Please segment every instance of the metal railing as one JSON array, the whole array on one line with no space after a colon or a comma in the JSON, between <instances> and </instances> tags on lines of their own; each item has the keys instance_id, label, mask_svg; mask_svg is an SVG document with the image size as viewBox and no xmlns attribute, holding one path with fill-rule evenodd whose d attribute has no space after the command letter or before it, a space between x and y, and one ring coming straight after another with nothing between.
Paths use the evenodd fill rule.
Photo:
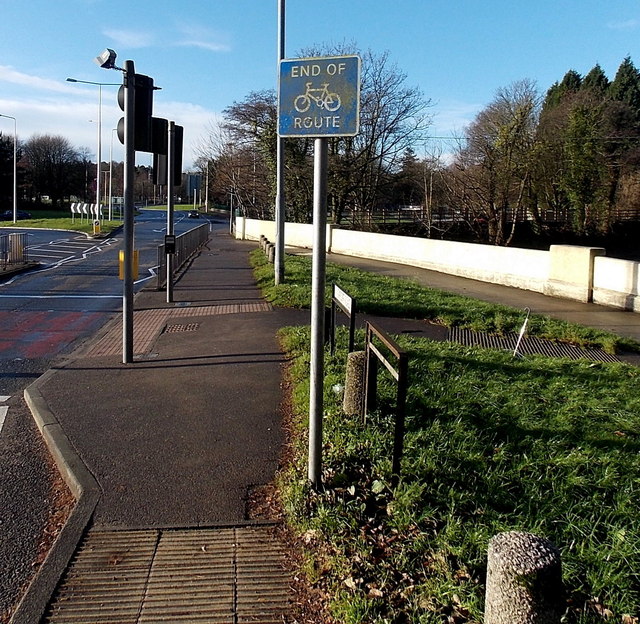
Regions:
<instances>
[{"instance_id":1,"label":"metal railing","mask_svg":"<svg viewBox=\"0 0 640 624\"><path fill-rule=\"evenodd\" d=\"M0 262L3 269L6 269L9 265L13 266L28 263L27 233L12 233L10 234L0 234Z\"/></svg>"},{"instance_id":2,"label":"metal railing","mask_svg":"<svg viewBox=\"0 0 640 624\"><path fill-rule=\"evenodd\" d=\"M400 477L404 442L406 401L408 386L408 354L383 331L367 320L366 325L365 352L365 368L365 419L369 410L375 409L377 401L377 383L378 363L382 363L397 383L396 406L392 462L392 485L397 487ZM395 368L387 359L388 355L395 357L398 363ZM383 347L381 349L376 345L376 341Z\"/></svg>"},{"instance_id":3,"label":"metal railing","mask_svg":"<svg viewBox=\"0 0 640 624\"><path fill-rule=\"evenodd\" d=\"M176 236L173 269L174 274L178 272L191 257L207 242L209 235L209 223L198 226L180 235ZM158 247L158 258L157 289L160 290L166 285L166 256L164 243Z\"/></svg>"}]
</instances>

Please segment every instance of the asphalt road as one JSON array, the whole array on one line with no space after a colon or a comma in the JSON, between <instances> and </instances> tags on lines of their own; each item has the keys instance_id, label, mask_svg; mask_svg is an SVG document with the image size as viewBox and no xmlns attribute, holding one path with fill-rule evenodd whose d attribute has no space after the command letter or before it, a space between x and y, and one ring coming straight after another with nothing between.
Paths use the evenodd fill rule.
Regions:
<instances>
[{"instance_id":1,"label":"asphalt road","mask_svg":"<svg viewBox=\"0 0 640 624\"><path fill-rule=\"evenodd\" d=\"M53 483L55 477L48 456L22 397L24 388L94 333L122 308L122 283L118 277L118 253L122 246L122 233L108 239L96 240L72 232L27 230L16 228L8 231L26 231L28 235L29 259L43 263L40 270L20 275L0 284L0 472L0 623L7 619L6 611L19 599L23 586L31 577L38 546L51 516L55 513ZM166 211L144 211L136 218L135 247L140 251L139 276L135 286L136 292L154 278L157 261L157 248L166 234ZM175 233L179 234L204 222L176 212Z\"/></svg>"}]
</instances>

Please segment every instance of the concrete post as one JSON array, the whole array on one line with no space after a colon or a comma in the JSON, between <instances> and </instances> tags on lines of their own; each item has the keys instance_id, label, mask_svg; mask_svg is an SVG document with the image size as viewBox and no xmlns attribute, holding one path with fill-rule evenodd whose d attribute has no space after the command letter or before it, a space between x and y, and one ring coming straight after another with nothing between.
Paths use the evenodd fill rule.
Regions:
<instances>
[{"instance_id":1,"label":"concrete post","mask_svg":"<svg viewBox=\"0 0 640 624\"><path fill-rule=\"evenodd\" d=\"M564 610L564 600L562 582L560 551L546 539L527 533L515 531L497 534L489 542L485 612L485 624L559 624Z\"/></svg>"},{"instance_id":2,"label":"concrete post","mask_svg":"<svg viewBox=\"0 0 640 624\"><path fill-rule=\"evenodd\" d=\"M593 293L594 261L596 257L605 255L605 249L597 247L588 247L565 245L552 245L549 251L550 263L548 280L544 287L544 294L564 298L571 299L586 303L592 301Z\"/></svg>"},{"instance_id":3,"label":"concrete post","mask_svg":"<svg viewBox=\"0 0 640 624\"><path fill-rule=\"evenodd\" d=\"M347 359L344 397L343 400L343 410L345 414L353 416L364 416L364 410L365 380L366 358L366 351L355 351L348 354Z\"/></svg>"}]
</instances>

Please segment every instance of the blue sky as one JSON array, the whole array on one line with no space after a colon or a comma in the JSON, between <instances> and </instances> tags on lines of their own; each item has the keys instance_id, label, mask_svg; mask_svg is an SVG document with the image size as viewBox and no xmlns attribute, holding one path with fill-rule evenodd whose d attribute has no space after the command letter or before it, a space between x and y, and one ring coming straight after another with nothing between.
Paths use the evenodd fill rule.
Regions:
<instances>
[{"instance_id":1,"label":"blue sky","mask_svg":"<svg viewBox=\"0 0 640 624\"><path fill-rule=\"evenodd\" d=\"M20 140L37 133L62 134L77 147L87 147L94 159L97 142L98 87L67 83L67 77L90 81L121 82L120 72L102 70L91 60L107 47L117 50L119 62L132 59L138 72L152 76L162 89L155 94L153 115L172 119L185 128L185 166L190 164L200 139L228 105L244 99L249 92L275 87L277 75L277 0L1 0L0 25L0 113L16 117ZM597 61L611 79L627 54L640 68L640 0L484 0L286 0L286 54L293 59L302 49L317 44L355 42L362 50L387 51L399 69L407 75L406 84L419 87L432 102L432 136L449 136L458 132L492 99L496 90L524 77L536 81L542 94L570 68L585 75ZM103 87L103 161L108 159L111 131L121 114L116 103L116 87ZM13 134L13 122L0 117L0 132ZM116 138L113 159L123 158ZM138 163L150 163L148 155L138 154Z\"/></svg>"}]
</instances>

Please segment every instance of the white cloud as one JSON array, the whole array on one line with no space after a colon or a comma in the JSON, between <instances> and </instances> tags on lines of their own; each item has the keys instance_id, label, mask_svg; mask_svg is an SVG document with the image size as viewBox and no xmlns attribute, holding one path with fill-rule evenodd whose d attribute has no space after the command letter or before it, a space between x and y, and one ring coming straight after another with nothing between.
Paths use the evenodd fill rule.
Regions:
<instances>
[{"instance_id":1,"label":"white cloud","mask_svg":"<svg viewBox=\"0 0 640 624\"><path fill-rule=\"evenodd\" d=\"M625 30L627 31L632 30L636 30L640 25L640 20L636 19L630 19L628 20L615 22L611 22L607 24L608 28L614 30Z\"/></svg>"},{"instance_id":2,"label":"white cloud","mask_svg":"<svg viewBox=\"0 0 640 624\"><path fill-rule=\"evenodd\" d=\"M208 134L212 126L223 118L220 114L195 104L174 101L172 102L158 102L154 107L154 115L172 120L177 124L184 127L184 148L183 161L185 169L189 168L199 155L198 150L199 146L203 144L203 140Z\"/></svg>"},{"instance_id":3,"label":"white cloud","mask_svg":"<svg viewBox=\"0 0 640 624\"><path fill-rule=\"evenodd\" d=\"M77 87L73 87L65 82L61 82L54 80L42 78L16 71L13 67L0 65L0 82L6 82L23 86L38 90L49 91L64 93L73 93L78 91Z\"/></svg>"},{"instance_id":4,"label":"white cloud","mask_svg":"<svg viewBox=\"0 0 640 624\"><path fill-rule=\"evenodd\" d=\"M155 37L152 33L139 31L116 29L106 29L102 33L113 40L115 44L121 47L132 48L142 48L149 47L155 43Z\"/></svg>"},{"instance_id":5,"label":"white cloud","mask_svg":"<svg viewBox=\"0 0 640 624\"><path fill-rule=\"evenodd\" d=\"M218 52L224 52L229 51L230 48L227 45L213 42L202 41L196 40L185 40L178 43L177 46L188 47L194 47L202 49L209 51Z\"/></svg>"},{"instance_id":6,"label":"white cloud","mask_svg":"<svg viewBox=\"0 0 640 624\"><path fill-rule=\"evenodd\" d=\"M183 38L177 42L177 46L195 47L215 52L229 52L231 48L225 35L221 35L205 27L192 24L182 24L177 27Z\"/></svg>"},{"instance_id":7,"label":"white cloud","mask_svg":"<svg viewBox=\"0 0 640 624\"><path fill-rule=\"evenodd\" d=\"M466 126L470 124L481 109L482 105L474 103L468 103L456 101L446 101L435 104L433 111L434 115L431 134L435 136L444 137L451 137L460 136Z\"/></svg>"}]
</instances>

